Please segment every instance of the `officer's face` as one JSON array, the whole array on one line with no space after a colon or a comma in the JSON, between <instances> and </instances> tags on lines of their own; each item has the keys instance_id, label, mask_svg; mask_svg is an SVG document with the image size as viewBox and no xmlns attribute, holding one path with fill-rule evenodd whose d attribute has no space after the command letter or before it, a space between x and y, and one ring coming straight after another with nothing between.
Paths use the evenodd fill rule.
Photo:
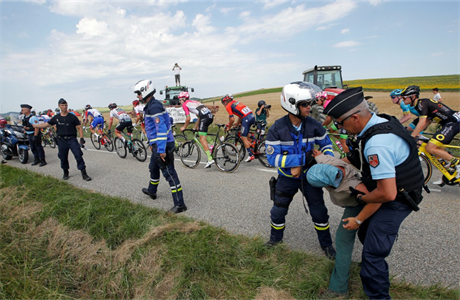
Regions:
<instances>
[{"instance_id":1,"label":"officer's face","mask_svg":"<svg viewBox=\"0 0 460 300\"><path fill-rule=\"evenodd\" d=\"M298 104L298 108L302 117L306 117L309 116L311 108L312 102L308 101L303 101Z\"/></svg>"},{"instance_id":2,"label":"officer's face","mask_svg":"<svg viewBox=\"0 0 460 300\"><path fill-rule=\"evenodd\" d=\"M61 103L60 105L59 103L59 107L62 113L63 111L64 113L68 111L67 110L68 104L66 103Z\"/></svg>"},{"instance_id":3,"label":"officer's face","mask_svg":"<svg viewBox=\"0 0 460 300\"><path fill-rule=\"evenodd\" d=\"M25 115L29 115L30 113L30 109L26 108L21 108L21 113Z\"/></svg>"}]
</instances>

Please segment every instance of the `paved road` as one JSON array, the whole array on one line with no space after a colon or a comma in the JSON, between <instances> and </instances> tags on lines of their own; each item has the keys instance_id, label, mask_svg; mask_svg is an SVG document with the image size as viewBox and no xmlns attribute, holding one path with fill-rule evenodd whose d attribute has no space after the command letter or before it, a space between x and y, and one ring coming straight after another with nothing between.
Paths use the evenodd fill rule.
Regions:
<instances>
[{"instance_id":1,"label":"paved road","mask_svg":"<svg viewBox=\"0 0 460 300\"><path fill-rule=\"evenodd\" d=\"M414 212L403 222L398 239L388 260L391 273L412 283L429 284L439 283L459 288L460 253L459 224L460 200L458 186L441 188L430 185L432 193L426 194L419 212ZM268 184L270 177L276 175L275 170L265 168L257 161L242 163L236 172L231 174L220 173L215 167L203 170L204 164L193 170L184 168L179 160L175 162L181 182L188 211L184 215L224 228L234 233L268 238L270 228L269 221L269 213L272 203L269 199ZM116 153L109 153L104 150L95 150L87 143L88 150L84 152L88 173L94 180L85 183L76 167L75 160L70 156L71 169L69 182L73 185L106 194L127 198L134 202L148 206L166 210L173 206L168 184L161 178L157 200L152 200L141 192L141 188L147 186L149 180L148 161L142 163L129 156L125 159L119 158ZM285 243L292 248L322 255L310 217L305 214L299 193L293 202L289 212L285 234ZM46 147L48 165L42 168L23 165L14 157L8 164L60 178L62 174L57 156L57 150ZM334 233L341 217L342 209L332 204L327 193L325 194L326 203L329 210L331 227ZM353 256L354 261L360 261L361 245L357 242Z\"/></svg>"}]
</instances>

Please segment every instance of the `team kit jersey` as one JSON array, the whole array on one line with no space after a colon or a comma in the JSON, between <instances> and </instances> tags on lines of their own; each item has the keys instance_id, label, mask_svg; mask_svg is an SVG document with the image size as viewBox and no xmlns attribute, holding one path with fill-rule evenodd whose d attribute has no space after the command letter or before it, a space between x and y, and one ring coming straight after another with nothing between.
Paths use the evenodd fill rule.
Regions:
<instances>
[{"instance_id":1,"label":"team kit jersey","mask_svg":"<svg viewBox=\"0 0 460 300\"><path fill-rule=\"evenodd\" d=\"M243 118L251 114L252 114L252 112L250 108L243 104L237 101L233 100L226 105L226 109L229 115L231 116L236 115L241 118Z\"/></svg>"},{"instance_id":2,"label":"team kit jersey","mask_svg":"<svg viewBox=\"0 0 460 300\"><path fill-rule=\"evenodd\" d=\"M88 109L87 111L86 109L85 115L85 119L88 119L89 115L90 116L94 118L98 117L102 117L102 114L96 109Z\"/></svg>"},{"instance_id":3,"label":"team kit jersey","mask_svg":"<svg viewBox=\"0 0 460 300\"><path fill-rule=\"evenodd\" d=\"M126 122L131 121L131 118L129 116L123 109L119 108L115 108L110 111L110 118L115 118L119 120L119 122Z\"/></svg>"},{"instance_id":4,"label":"team kit jersey","mask_svg":"<svg viewBox=\"0 0 460 300\"><path fill-rule=\"evenodd\" d=\"M421 118L422 117L426 116L427 118L437 122L442 125L444 125L450 122L460 122L460 113L453 110L444 104L430 99L424 98L426 99L419 99L415 106L416 111L420 114Z\"/></svg>"},{"instance_id":5,"label":"team kit jersey","mask_svg":"<svg viewBox=\"0 0 460 300\"><path fill-rule=\"evenodd\" d=\"M204 105L201 102L192 100L186 100L182 106L184 110L186 116L190 115L190 112L200 117L201 118L205 116L206 115L211 114L211 111Z\"/></svg>"},{"instance_id":6,"label":"team kit jersey","mask_svg":"<svg viewBox=\"0 0 460 300\"><path fill-rule=\"evenodd\" d=\"M134 111L136 114L137 115L142 115L143 117L144 113L144 109L145 105L144 104L140 104L134 107Z\"/></svg>"}]
</instances>

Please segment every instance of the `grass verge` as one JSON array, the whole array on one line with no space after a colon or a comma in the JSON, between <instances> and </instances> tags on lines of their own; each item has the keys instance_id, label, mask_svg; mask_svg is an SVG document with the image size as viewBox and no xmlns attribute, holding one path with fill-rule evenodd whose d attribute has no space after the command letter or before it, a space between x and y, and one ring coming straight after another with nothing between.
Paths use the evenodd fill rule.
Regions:
<instances>
[{"instance_id":1,"label":"grass verge","mask_svg":"<svg viewBox=\"0 0 460 300\"><path fill-rule=\"evenodd\" d=\"M316 298L326 287L334 263L324 258L293 251L282 245L272 249L265 249L263 239L232 235L222 229L184 217L134 204L126 200L76 188L67 183L49 176L43 176L24 170L2 165L0 184L0 299L25 298L88 298L97 299L154 298L159 299L174 298L263 299ZM417 286L393 280L391 293L397 298L412 299L458 299L460 292L436 285L425 287ZM351 271L350 289L352 298L363 298L358 267L355 263Z\"/></svg>"}]
</instances>

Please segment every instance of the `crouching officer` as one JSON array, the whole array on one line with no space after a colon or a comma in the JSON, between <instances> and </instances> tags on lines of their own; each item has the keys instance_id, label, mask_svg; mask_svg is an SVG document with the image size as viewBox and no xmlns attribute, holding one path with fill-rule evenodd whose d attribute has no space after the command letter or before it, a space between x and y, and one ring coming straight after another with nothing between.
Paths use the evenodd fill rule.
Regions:
<instances>
[{"instance_id":1,"label":"crouching officer","mask_svg":"<svg viewBox=\"0 0 460 300\"><path fill-rule=\"evenodd\" d=\"M296 82L284 86L280 97L281 105L289 114L277 120L269 130L266 141L266 152L269 163L278 168L278 180L273 177L270 184L272 197L274 204L271 210L271 234L267 245L276 245L282 241L285 228L285 216L287 215L289 206L298 190L301 189L302 193L306 199L313 223L316 230L320 245L327 257L334 259L336 252L333 247L329 227L329 218L327 209L324 202L322 189L311 185L307 180L306 176L309 166L309 161L314 161L311 155L306 155L313 150L316 143L324 154L333 155L332 144L324 129L319 122L309 117L310 109L315 100L316 93L322 91L315 85L303 82Z\"/></svg>"},{"instance_id":2,"label":"crouching officer","mask_svg":"<svg viewBox=\"0 0 460 300\"><path fill-rule=\"evenodd\" d=\"M21 113L25 116L22 120L22 124L26 133L28 137L29 144L32 152L34 156L34 162L30 165L34 166L38 164L41 167L46 165L45 154L43 147L41 143L42 138L40 129L32 126L39 123L39 119L31 113L32 106L25 104L21 104Z\"/></svg>"},{"instance_id":3,"label":"crouching officer","mask_svg":"<svg viewBox=\"0 0 460 300\"><path fill-rule=\"evenodd\" d=\"M58 145L58 156L61 161L61 167L64 173L62 178L66 181L69 177L69 165L68 156L69 150L72 151L77 163L77 167L81 172L83 180L89 181L92 179L87 175L85 163L83 159L83 153L81 148L85 142L83 135L83 131L79 119L73 114L68 112L68 105L65 99L62 98L57 102L60 109L60 113L55 115L46 123L34 125L35 128L43 128L56 125L57 129L56 133L58 137L57 143ZM80 145L77 140L77 129L80 137Z\"/></svg>"},{"instance_id":4,"label":"crouching officer","mask_svg":"<svg viewBox=\"0 0 460 300\"><path fill-rule=\"evenodd\" d=\"M180 213L186 211L187 208L184 202L182 188L176 171L174 167L174 156L175 142L171 128L171 123L169 115L161 103L154 98L155 89L151 80L142 80L135 84L134 91L137 95L138 100L142 103L146 103L144 109L145 128L152 153L151 160L149 165L150 175L150 182L148 188L143 188L142 192L153 199L157 199L157 191L160 178L160 169L165 178L169 183L171 189L174 205L170 210L172 213Z\"/></svg>"},{"instance_id":5,"label":"crouching officer","mask_svg":"<svg viewBox=\"0 0 460 300\"><path fill-rule=\"evenodd\" d=\"M388 265L385 260L390 253L402 222L413 210L418 210L418 205L422 199L422 194L423 177L415 141L399 122L396 118L386 115L375 115L369 110L368 105L364 98L362 88L358 87L346 90L335 97L324 110L325 113L335 119L339 126L344 128L351 135L358 135L357 141L348 155L348 161L361 171L362 181L370 192L366 194L352 190L359 203L383 203L375 213L361 225L358 235L363 245L361 276L363 287L366 294L370 299L390 299L389 289L390 285Z\"/></svg>"}]
</instances>

